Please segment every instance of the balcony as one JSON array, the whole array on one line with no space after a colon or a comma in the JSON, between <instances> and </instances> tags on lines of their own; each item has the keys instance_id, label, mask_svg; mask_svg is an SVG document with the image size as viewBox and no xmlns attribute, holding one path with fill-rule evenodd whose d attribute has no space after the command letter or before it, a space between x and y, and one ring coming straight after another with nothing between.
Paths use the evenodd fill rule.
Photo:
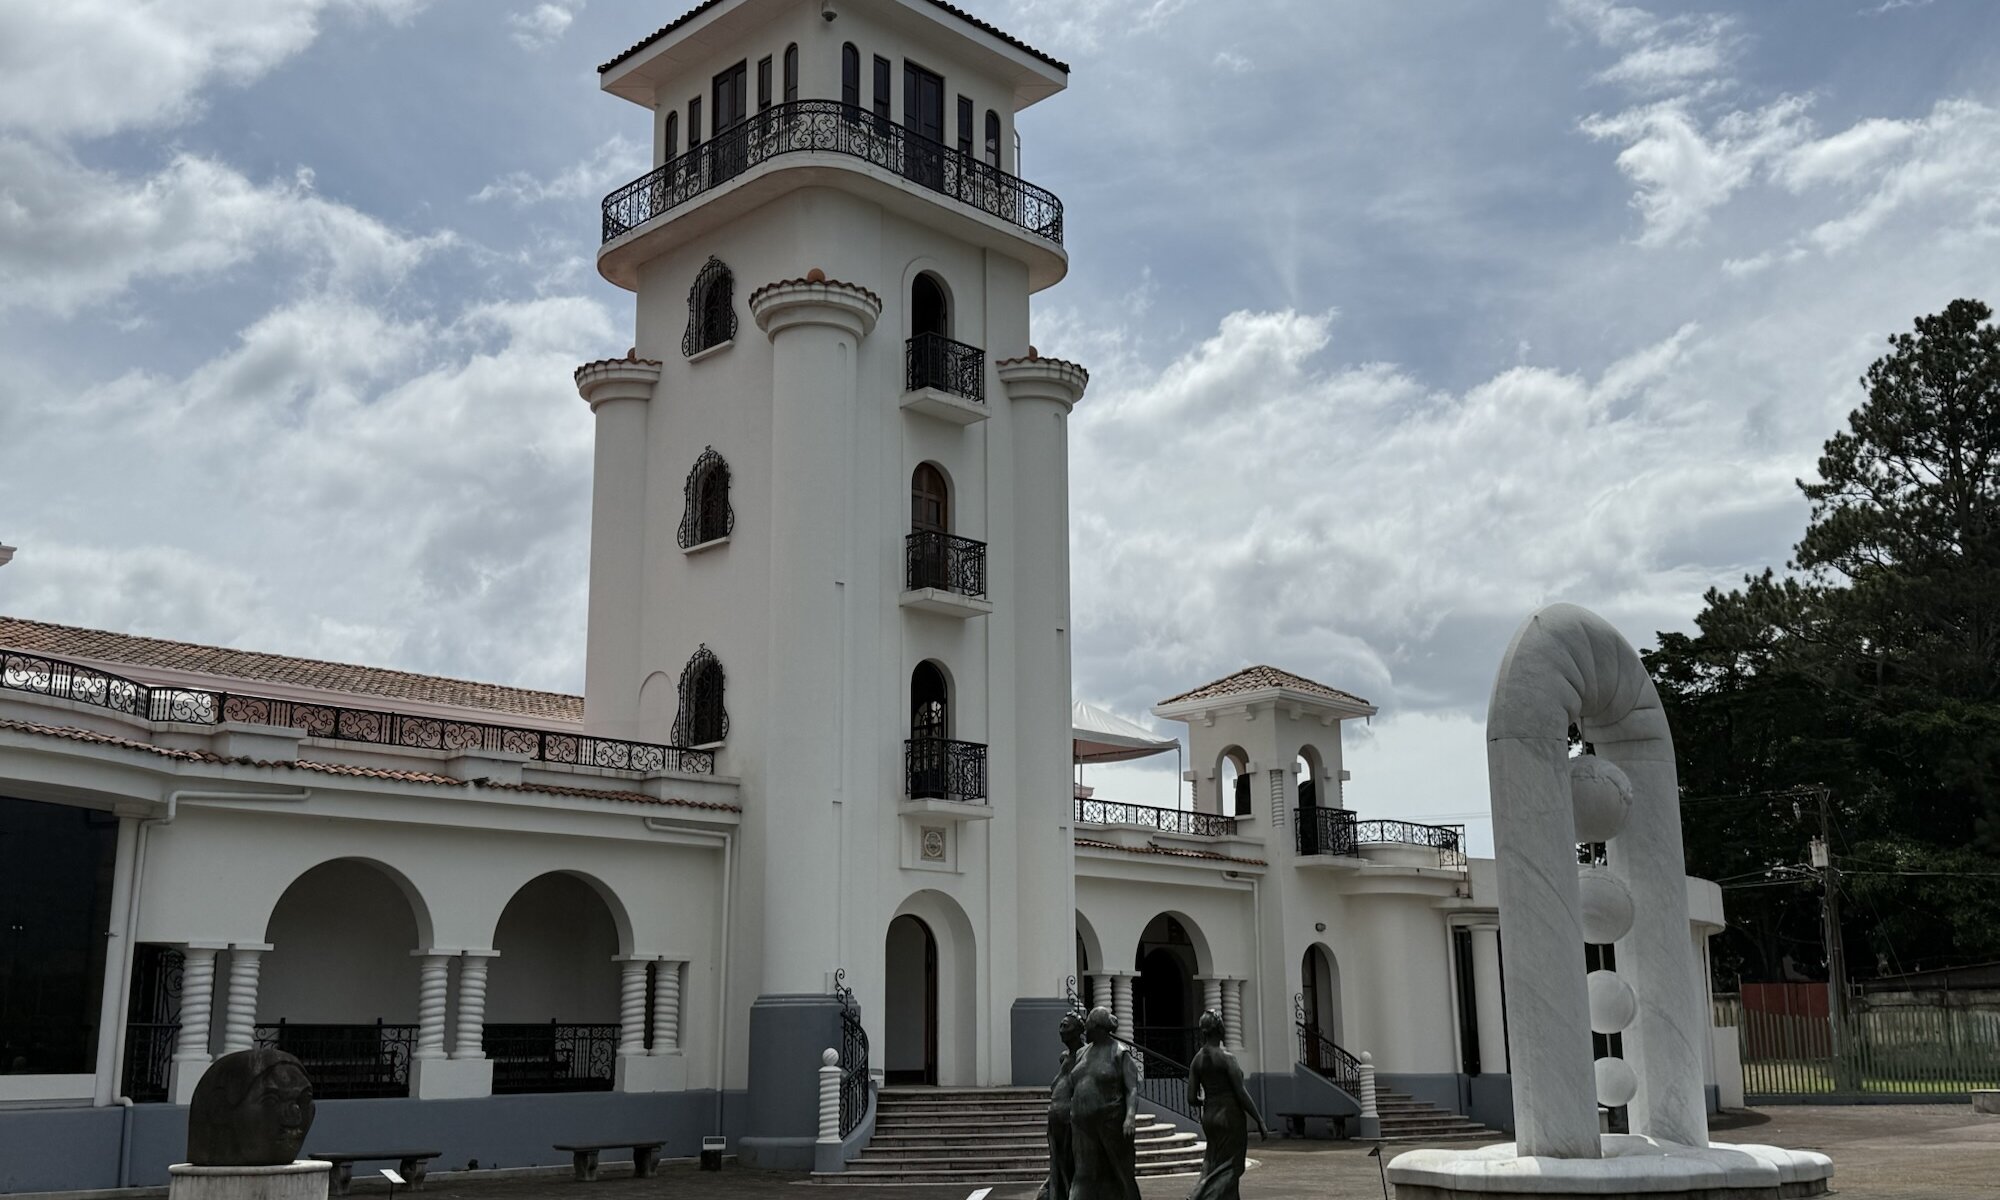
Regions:
<instances>
[{"instance_id":1,"label":"balcony","mask_svg":"<svg viewBox=\"0 0 2000 1200\"><path fill-rule=\"evenodd\" d=\"M906 741L906 793L911 803L987 806L987 747L983 744L940 738L914 738Z\"/></svg>"},{"instance_id":2,"label":"balcony","mask_svg":"<svg viewBox=\"0 0 2000 1200\"><path fill-rule=\"evenodd\" d=\"M986 420L984 354L981 349L934 333L920 333L906 342L906 391L900 407L962 426Z\"/></svg>"},{"instance_id":3,"label":"balcony","mask_svg":"<svg viewBox=\"0 0 2000 1200\"><path fill-rule=\"evenodd\" d=\"M600 271L615 284L635 288L637 263L661 251L664 246L631 256L622 254L623 240L676 210L696 211L700 198L732 185L747 192L744 206L730 206L736 214L798 186L830 186L862 192L918 219L937 214L936 206L904 202L941 196L953 202L948 209L966 218L958 235L1027 260L1032 287L1047 287L1065 273L1063 204L1051 193L947 145L922 136L860 108L829 100L801 100L768 108L720 132L706 142L607 195L603 202ZM765 165L808 167L780 182ZM688 229L688 236L700 236L706 228Z\"/></svg>"},{"instance_id":4,"label":"balcony","mask_svg":"<svg viewBox=\"0 0 2000 1200\"><path fill-rule=\"evenodd\" d=\"M1360 820L1352 810L1302 806L1294 810L1295 846L1300 857L1363 859L1383 865L1421 866L1458 872L1466 868L1464 825L1433 825L1393 820Z\"/></svg>"},{"instance_id":5,"label":"balcony","mask_svg":"<svg viewBox=\"0 0 2000 1200\"><path fill-rule=\"evenodd\" d=\"M1075 804L1077 825L1133 826L1198 837L1229 837L1237 834L1237 818L1224 815L1076 797Z\"/></svg>"},{"instance_id":6,"label":"balcony","mask_svg":"<svg viewBox=\"0 0 2000 1200\"><path fill-rule=\"evenodd\" d=\"M965 620L988 614L994 606L986 599L986 543L933 530L918 530L906 536L906 588L900 600L902 607Z\"/></svg>"},{"instance_id":7,"label":"balcony","mask_svg":"<svg viewBox=\"0 0 2000 1200\"><path fill-rule=\"evenodd\" d=\"M556 1093L612 1090L620 1026L614 1023L550 1023L488 1023L483 1026L483 1049L494 1064L493 1094Z\"/></svg>"},{"instance_id":8,"label":"balcony","mask_svg":"<svg viewBox=\"0 0 2000 1200\"><path fill-rule=\"evenodd\" d=\"M282 1019L275 1024L255 1026L255 1045L280 1050L297 1057L311 1080L314 1097L321 1100L363 1098L403 1097L409 1094L410 1070L419 1031L416 1024L391 1024L378 1020L370 1024L291 1023Z\"/></svg>"}]
</instances>

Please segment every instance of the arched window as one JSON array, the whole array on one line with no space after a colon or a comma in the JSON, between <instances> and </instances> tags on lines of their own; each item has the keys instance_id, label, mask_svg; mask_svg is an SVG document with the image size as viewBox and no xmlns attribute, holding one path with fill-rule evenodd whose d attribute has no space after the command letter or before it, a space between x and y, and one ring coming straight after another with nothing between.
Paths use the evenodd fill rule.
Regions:
<instances>
[{"instance_id":1,"label":"arched window","mask_svg":"<svg viewBox=\"0 0 2000 1200\"><path fill-rule=\"evenodd\" d=\"M912 284L912 334L919 336L930 334L949 337L951 331L947 299L944 289L936 277L929 272L918 273Z\"/></svg>"},{"instance_id":2,"label":"arched window","mask_svg":"<svg viewBox=\"0 0 2000 1200\"><path fill-rule=\"evenodd\" d=\"M941 668L933 662L927 661L919 664L912 677L911 739L916 740L941 740L950 737L949 691L948 682Z\"/></svg>"},{"instance_id":3,"label":"arched window","mask_svg":"<svg viewBox=\"0 0 2000 1200\"><path fill-rule=\"evenodd\" d=\"M733 274L718 258L710 257L696 278L689 295L689 321L683 341L683 354L690 357L732 340L737 330L737 319L733 304Z\"/></svg>"},{"instance_id":4,"label":"arched window","mask_svg":"<svg viewBox=\"0 0 2000 1200\"><path fill-rule=\"evenodd\" d=\"M729 501L730 472L727 463L711 446L698 457L686 480L684 516L678 531L679 544L684 550L728 537L733 528L733 510Z\"/></svg>"},{"instance_id":5,"label":"arched window","mask_svg":"<svg viewBox=\"0 0 2000 1200\"><path fill-rule=\"evenodd\" d=\"M788 45L784 53L783 64L783 98L785 103L792 103L798 99L799 83L799 50L796 42Z\"/></svg>"},{"instance_id":6,"label":"arched window","mask_svg":"<svg viewBox=\"0 0 2000 1200\"><path fill-rule=\"evenodd\" d=\"M933 464L927 462L919 466L913 474L912 487L912 516L912 531L945 533L949 531L949 502L947 481L942 471Z\"/></svg>"},{"instance_id":7,"label":"arched window","mask_svg":"<svg viewBox=\"0 0 2000 1200\"><path fill-rule=\"evenodd\" d=\"M845 43L842 49L842 104L847 108L850 119L857 114L860 106L861 85L860 78L861 60L859 51L853 43Z\"/></svg>"},{"instance_id":8,"label":"arched window","mask_svg":"<svg viewBox=\"0 0 2000 1200\"><path fill-rule=\"evenodd\" d=\"M1216 773L1218 788L1219 811L1225 815L1244 817L1252 815L1251 783L1247 756L1237 747L1229 747L1219 758Z\"/></svg>"},{"instance_id":9,"label":"arched window","mask_svg":"<svg viewBox=\"0 0 2000 1200\"><path fill-rule=\"evenodd\" d=\"M724 673L717 658L704 644L692 656L683 670L679 688L679 709L672 729L675 745L686 747L711 746L723 742L728 730L728 719L724 703Z\"/></svg>"},{"instance_id":10,"label":"arched window","mask_svg":"<svg viewBox=\"0 0 2000 1200\"><path fill-rule=\"evenodd\" d=\"M997 169L1001 166L1001 121L996 111L989 109L985 117L985 155L988 165Z\"/></svg>"},{"instance_id":11,"label":"arched window","mask_svg":"<svg viewBox=\"0 0 2000 1200\"><path fill-rule=\"evenodd\" d=\"M679 112L669 112L666 116L664 130L664 152L663 161L671 161L679 155Z\"/></svg>"}]
</instances>

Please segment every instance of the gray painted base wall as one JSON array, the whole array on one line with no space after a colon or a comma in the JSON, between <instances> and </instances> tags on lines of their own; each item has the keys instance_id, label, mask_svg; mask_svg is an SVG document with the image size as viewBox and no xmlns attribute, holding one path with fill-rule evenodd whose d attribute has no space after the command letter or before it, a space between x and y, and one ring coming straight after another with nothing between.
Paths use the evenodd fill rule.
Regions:
<instances>
[{"instance_id":1,"label":"gray painted base wall","mask_svg":"<svg viewBox=\"0 0 2000 1200\"><path fill-rule=\"evenodd\" d=\"M1469 1110L1463 1114L1490 1128L1510 1133L1514 1131L1513 1097L1510 1074L1488 1073L1465 1078L1469 1094Z\"/></svg>"},{"instance_id":2,"label":"gray painted base wall","mask_svg":"<svg viewBox=\"0 0 2000 1200\"><path fill-rule=\"evenodd\" d=\"M748 1098L744 1135L736 1147L744 1164L762 1168L809 1171L813 1168L818 1124L818 1070L824 1049L841 1047L841 1001L831 994L771 994L759 996L750 1008Z\"/></svg>"},{"instance_id":3,"label":"gray painted base wall","mask_svg":"<svg viewBox=\"0 0 2000 1200\"><path fill-rule=\"evenodd\" d=\"M666 1157L693 1157L703 1135L723 1134L735 1144L747 1106L741 1092L723 1096L722 1129L717 1129L717 1097L713 1090L675 1093L500 1096L460 1100L320 1100L306 1147L307 1152L413 1148L442 1150L432 1171L461 1170L475 1158L482 1168L567 1164L570 1155L552 1150L552 1143L618 1139L664 1140ZM0 1112L0 1193L166 1185L168 1164L185 1161L187 1108L168 1104L94 1109L26 1109ZM119 1168L129 1112L128 1178L120 1181ZM627 1160L629 1155L613 1154L606 1161Z\"/></svg>"},{"instance_id":4,"label":"gray painted base wall","mask_svg":"<svg viewBox=\"0 0 2000 1200\"><path fill-rule=\"evenodd\" d=\"M1011 1050L1011 1082L1016 1087L1049 1086L1056 1077L1064 1049L1058 1032L1061 1019L1071 1008L1064 998L1022 998L1014 1000L1010 1016Z\"/></svg>"}]
</instances>

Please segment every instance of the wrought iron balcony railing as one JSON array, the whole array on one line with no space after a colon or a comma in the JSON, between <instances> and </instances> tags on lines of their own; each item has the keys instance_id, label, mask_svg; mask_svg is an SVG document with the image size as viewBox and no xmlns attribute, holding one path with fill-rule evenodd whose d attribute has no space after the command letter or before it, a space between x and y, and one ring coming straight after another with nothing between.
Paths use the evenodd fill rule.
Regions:
<instances>
[{"instance_id":1,"label":"wrought iron balcony railing","mask_svg":"<svg viewBox=\"0 0 2000 1200\"><path fill-rule=\"evenodd\" d=\"M982 349L933 333L919 333L906 342L906 388L910 391L931 388L978 403L984 404L984 354Z\"/></svg>"},{"instance_id":2,"label":"wrought iron balcony railing","mask_svg":"<svg viewBox=\"0 0 2000 1200\"><path fill-rule=\"evenodd\" d=\"M710 140L609 194L603 202L602 242L607 243L729 181L756 165L786 154L813 152L859 158L1060 246L1063 239L1063 212L1060 200L1047 191L947 145L922 136L860 108L826 100L802 100L773 106L715 134Z\"/></svg>"},{"instance_id":3,"label":"wrought iron balcony railing","mask_svg":"<svg viewBox=\"0 0 2000 1200\"><path fill-rule=\"evenodd\" d=\"M1410 845L1435 849L1440 868L1463 869L1466 865L1464 825L1433 825L1397 820L1360 820L1352 810L1303 806L1295 809L1294 818L1297 852L1301 855L1357 856L1359 846L1366 844Z\"/></svg>"},{"instance_id":4,"label":"wrought iron balcony railing","mask_svg":"<svg viewBox=\"0 0 2000 1200\"><path fill-rule=\"evenodd\" d=\"M301 728L310 737L413 749L465 752L490 751L522 755L534 761L648 773L670 770L687 773L714 774L714 752L666 745L257 696L231 692L146 685L92 667L38 655L0 649L0 690L18 691L106 709L149 721L215 725L230 722Z\"/></svg>"},{"instance_id":5,"label":"wrought iron balcony railing","mask_svg":"<svg viewBox=\"0 0 2000 1200\"><path fill-rule=\"evenodd\" d=\"M619 1028L618 1024L559 1023L553 1020L546 1023L486 1023L482 1029L484 1051L494 1064L493 1092L503 1094L609 1091L613 1087Z\"/></svg>"},{"instance_id":6,"label":"wrought iron balcony railing","mask_svg":"<svg viewBox=\"0 0 2000 1200\"><path fill-rule=\"evenodd\" d=\"M1075 801L1077 823L1091 825L1139 825L1176 833L1212 837L1233 836L1237 830L1237 818L1223 815L1077 797Z\"/></svg>"},{"instance_id":7,"label":"wrought iron balcony railing","mask_svg":"<svg viewBox=\"0 0 2000 1200\"><path fill-rule=\"evenodd\" d=\"M290 1023L282 1019L276 1024L255 1026L255 1045L283 1050L299 1059L311 1081L317 1099L400 1097L408 1095L410 1067L418 1035L417 1024L387 1024L378 1019L374 1024Z\"/></svg>"},{"instance_id":8,"label":"wrought iron balcony railing","mask_svg":"<svg viewBox=\"0 0 2000 1200\"><path fill-rule=\"evenodd\" d=\"M933 589L971 598L984 598L986 594L986 543L931 530L910 532L906 539L906 589Z\"/></svg>"},{"instance_id":9,"label":"wrought iron balcony railing","mask_svg":"<svg viewBox=\"0 0 2000 1200\"><path fill-rule=\"evenodd\" d=\"M981 744L942 738L914 738L906 741L906 790L910 799L926 799L981 804L987 802L987 747Z\"/></svg>"},{"instance_id":10,"label":"wrought iron balcony railing","mask_svg":"<svg viewBox=\"0 0 2000 1200\"><path fill-rule=\"evenodd\" d=\"M1295 1020L1300 1048L1300 1063L1359 1100L1360 1094L1361 1064L1357 1057L1335 1043L1306 1020Z\"/></svg>"}]
</instances>

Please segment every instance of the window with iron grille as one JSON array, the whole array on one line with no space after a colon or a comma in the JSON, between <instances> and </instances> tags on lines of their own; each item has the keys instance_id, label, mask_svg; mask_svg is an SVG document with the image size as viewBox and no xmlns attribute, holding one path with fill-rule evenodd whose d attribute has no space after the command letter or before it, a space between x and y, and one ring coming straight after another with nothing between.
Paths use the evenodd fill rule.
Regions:
<instances>
[{"instance_id":1,"label":"window with iron grille","mask_svg":"<svg viewBox=\"0 0 2000 1200\"><path fill-rule=\"evenodd\" d=\"M718 659L704 644L692 656L684 669L679 685L679 707L673 729L673 740L676 745L688 747L709 746L723 742L728 730L728 719L724 703L724 673Z\"/></svg>"},{"instance_id":2,"label":"window with iron grille","mask_svg":"<svg viewBox=\"0 0 2000 1200\"><path fill-rule=\"evenodd\" d=\"M728 267L717 258L711 256L698 275L689 293L689 321L683 341L683 354L689 357L732 340L737 330L737 319L733 303L733 276Z\"/></svg>"},{"instance_id":3,"label":"window with iron grille","mask_svg":"<svg viewBox=\"0 0 2000 1200\"><path fill-rule=\"evenodd\" d=\"M684 515L678 531L678 541L681 549L688 549L729 536L733 528L733 509L729 501L730 472L727 463L712 447L707 447L697 460L686 479L684 491Z\"/></svg>"}]
</instances>

